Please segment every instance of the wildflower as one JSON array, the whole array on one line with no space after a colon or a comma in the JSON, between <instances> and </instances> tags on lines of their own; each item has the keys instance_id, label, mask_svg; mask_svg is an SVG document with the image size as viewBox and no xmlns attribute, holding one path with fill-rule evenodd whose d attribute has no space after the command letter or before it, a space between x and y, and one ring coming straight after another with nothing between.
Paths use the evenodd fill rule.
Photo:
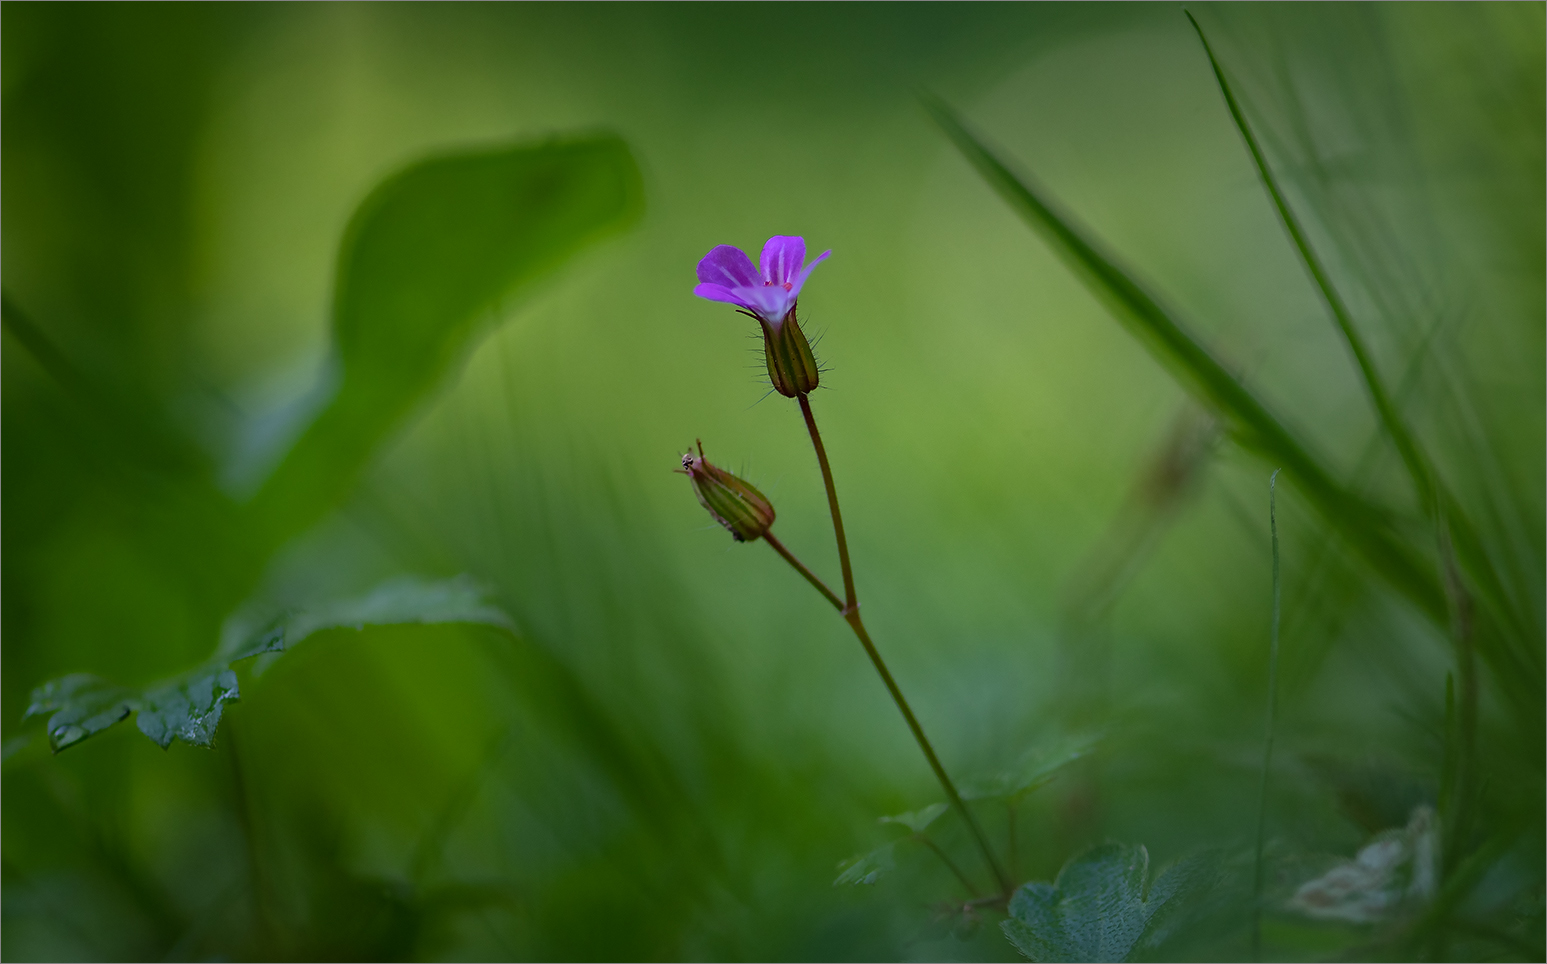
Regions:
<instances>
[{"instance_id":1,"label":"wildflower","mask_svg":"<svg viewBox=\"0 0 1547 964\"><path fill-rule=\"evenodd\" d=\"M774 236L765 243L760 258L761 272L741 249L728 245L715 246L700 262L696 271L700 281L693 293L707 299L732 304L759 322L763 334L767 369L774 388L786 397L802 396L817 387L819 374L808 342L796 319L796 303L803 284L815 267L831 253L827 251L805 265L805 241L800 237Z\"/></svg>"},{"instance_id":2,"label":"wildflower","mask_svg":"<svg viewBox=\"0 0 1547 964\"><path fill-rule=\"evenodd\" d=\"M683 473L688 475L698 500L720 524L728 530L737 542L753 541L765 534L774 521L775 512L771 504L754 486L731 473L708 462L704 455L700 441L696 459L690 451L682 456Z\"/></svg>"}]
</instances>

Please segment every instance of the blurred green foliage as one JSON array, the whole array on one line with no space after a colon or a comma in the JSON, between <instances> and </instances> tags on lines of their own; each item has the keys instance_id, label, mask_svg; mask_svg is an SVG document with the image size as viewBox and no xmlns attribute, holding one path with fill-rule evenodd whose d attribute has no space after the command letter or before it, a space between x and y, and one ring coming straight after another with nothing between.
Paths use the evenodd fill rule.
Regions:
<instances>
[{"instance_id":1,"label":"blurred green foliage","mask_svg":"<svg viewBox=\"0 0 1547 964\"><path fill-rule=\"evenodd\" d=\"M1446 546L1278 218L1185 16L1167 5L8 5L3 8L3 194L3 956L14 959L425 958L1015 959L992 905L965 905L981 869L863 654L811 590L761 546L729 546L670 469L694 436L734 462L777 504L782 539L820 573L834 572L822 485L796 412L761 383L759 345L738 317L691 296L693 263L710 247L792 232L835 254L806 287L801 308L827 370L815 398L841 493L868 624L944 759L1020 881L1071 881L1103 855L1153 854L1123 899L1146 908L1169 866L1208 849L1222 867L1207 907L1138 953L1238 960L1250 946L1250 873L1267 677L1269 465L1231 435L1230 411L1201 412L930 123L919 90L950 103L1009 170L1040 188L1218 362L1210 376L1246 386L1357 509L1328 514L1318 492L1280 485L1285 620L1262 952L1270 958L1541 959L1544 449L1543 8L1538 4L1205 7L1194 11L1401 417L1476 537L1455 552L1480 601L1476 703L1445 584ZM1436 886L1362 918L1306 912L1362 848L1398 838L1431 805L1448 821ZM108 710L137 698L141 720L215 724L212 750L112 727L56 756L27 708L34 687L81 672L109 682ZM1395 591L1357 535L1367 506L1429 580L1427 594ZM241 660L278 625L305 644ZM412 587L471 593L449 610Z\"/></svg>"}]
</instances>

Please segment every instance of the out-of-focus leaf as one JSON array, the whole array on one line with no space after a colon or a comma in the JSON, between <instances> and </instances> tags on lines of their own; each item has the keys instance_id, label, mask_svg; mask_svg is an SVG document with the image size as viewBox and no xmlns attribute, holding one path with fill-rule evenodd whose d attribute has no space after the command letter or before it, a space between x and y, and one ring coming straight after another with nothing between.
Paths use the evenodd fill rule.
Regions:
<instances>
[{"instance_id":1,"label":"out-of-focus leaf","mask_svg":"<svg viewBox=\"0 0 1547 964\"><path fill-rule=\"evenodd\" d=\"M881 817L879 822L897 824L905 827L916 834L923 833L925 829L949 809L949 805L943 802L939 802L917 810L895 815Z\"/></svg>"},{"instance_id":2,"label":"out-of-focus leaf","mask_svg":"<svg viewBox=\"0 0 1547 964\"><path fill-rule=\"evenodd\" d=\"M964 800L975 800L1005 797L1020 799L1052 781L1069 765L1091 755L1100 740L1098 735L1082 734L1067 738L1047 747L1034 747L1012 768L966 782L961 792Z\"/></svg>"},{"instance_id":3,"label":"out-of-focus leaf","mask_svg":"<svg viewBox=\"0 0 1547 964\"><path fill-rule=\"evenodd\" d=\"M873 884L884 874L895 867L894 854L895 844L889 843L865 855L851 859L840 866L841 872L834 882L834 886Z\"/></svg>"},{"instance_id":4,"label":"out-of-focus leaf","mask_svg":"<svg viewBox=\"0 0 1547 964\"><path fill-rule=\"evenodd\" d=\"M1214 861L1207 857L1194 857L1171 866L1147 889L1149 857L1145 846L1108 843L1093 848L1071 859L1061 870L1055 883L1033 882L1017 890L1009 905L1010 918L1000 925L1011 943L1029 958L1039 961L1125 961L1137 947L1158 945L1184 921L1191 902L1211 887L1216 875Z\"/></svg>"},{"instance_id":5,"label":"out-of-focus leaf","mask_svg":"<svg viewBox=\"0 0 1547 964\"><path fill-rule=\"evenodd\" d=\"M413 623L480 623L514 631L514 623L509 615L487 601L483 592L473 581L465 577L429 582L411 576L388 580L364 595L337 600L310 608L289 612L271 622L261 631L239 635L222 647L219 658L232 661L289 648L314 633L331 628Z\"/></svg>"},{"instance_id":6,"label":"out-of-focus leaf","mask_svg":"<svg viewBox=\"0 0 1547 964\"><path fill-rule=\"evenodd\" d=\"M464 577L432 582L403 577L385 583L364 595L285 615L258 632L242 635L219 651L209 663L173 679L135 691L87 674L75 674L45 683L33 692L25 718L53 712L47 726L50 743L56 753L137 713L138 729L164 749L177 739L198 746L211 747L225 704L241 697L233 662L287 649L319 631L333 628L396 624L479 623L513 631L514 623L506 613L487 602L477 587Z\"/></svg>"},{"instance_id":7,"label":"out-of-focus leaf","mask_svg":"<svg viewBox=\"0 0 1547 964\"><path fill-rule=\"evenodd\" d=\"M53 712L47 726L50 743L56 752L87 738L125 719L137 704L134 692L89 674L73 674L46 683L33 691L24 719Z\"/></svg>"},{"instance_id":8,"label":"out-of-focus leaf","mask_svg":"<svg viewBox=\"0 0 1547 964\"><path fill-rule=\"evenodd\" d=\"M279 540L309 525L343 496L377 445L468 350L478 326L508 298L594 240L629 225L642 209L639 171L625 143L615 136L597 135L463 153L422 161L385 180L356 210L341 245L332 324L341 378L337 394L295 445L253 501L255 520L270 540Z\"/></svg>"}]
</instances>

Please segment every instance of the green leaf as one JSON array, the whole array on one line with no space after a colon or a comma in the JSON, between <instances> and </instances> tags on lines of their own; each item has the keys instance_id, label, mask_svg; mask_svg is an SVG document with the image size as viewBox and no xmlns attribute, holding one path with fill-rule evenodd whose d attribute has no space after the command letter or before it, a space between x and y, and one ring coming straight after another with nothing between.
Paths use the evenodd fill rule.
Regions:
<instances>
[{"instance_id":1,"label":"green leaf","mask_svg":"<svg viewBox=\"0 0 1547 964\"><path fill-rule=\"evenodd\" d=\"M889 843L865 855L853 858L840 866L841 873L834 881L834 886L872 885L885 873L894 868L894 843Z\"/></svg>"},{"instance_id":2,"label":"green leaf","mask_svg":"<svg viewBox=\"0 0 1547 964\"><path fill-rule=\"evenodd\" d=\"M949 809L949 805L943 802L939 802L917 810L896 815L880 817L880 823L892 823L904 826L916 834L921 833L939 817Z\"/></svg>"},{"instance_id":3,"label":"green leaf","mask_svg":"<svg viewBox=\"0 0 1547 964\"><path fill-rule=\"evenodd\" d=\"M376 447L467 353L479 328L504 302L596 240L631 224L643 208L639 171L624 141L612 135L597 135L459 153L419 162L386 179L364 200L351 221L341 245L332 320L340 378L337 393L259 492L252 509L258 529L276 541L307 527L344 496Z\"/></svg>"},{"instance_id":4,"label":"green leaf","mask_svg":"<svg viewBox=\"0 0 1547 964\"><path fill-rule=\"evenodd\" d=\"M1061 774L1064 768L1091 755L1100 740L1099 735L1081 734L1058 741L1049 746L1032 747L1012 768L964 783L961 793L964 800L976 800L1009 797L1017 800L1041 788Z\"/></svg>"},{"instance_id":5,"label":"green leaf","mask_svg":"<svg viewBox=\"0 0 1547 964\"><path fill-rule=\"evenodd\" d=\"M50 743L56 752L87 738L123 720L135 707L135 693L89 674L72 674L44 684L33 691L23 720L46 713L54 712L47 725Z\"/></svg>"},{"instance_id":6,"label":"green leaf","mask_svg":"<svg viewBox=\"0 0 1547 964\"><path fill-rule=\"evenodd\" d=\"M1029 883L1020 888L1009 903L1010 918L1000 925L1013 946L1035 961L1125 961L1137 947L1158 945L1184 921L1192 902L1210 888L1216 878L1213 859L1199 856L1173 865L1154 882L1146 895L1149 859L1145 846L1108 843L1093 848L1066 862L1054 883Z\"/></svg>"},{"instance_id":7,"label":"green leaf","mask_svg":"<svg viewBox=\"0 0 1547 964\"><path fill-rule=\"evenodd\" d=\"M461 577L431 583L409 577L391 580L364 595L286 614L256 632L238 635L209 662L175 678L136 691L87 674L74 674L44 684L33 691L25 719L52 712L47 727L50 744L56 753L106 729L137 712L138 729L165 750L175 740L210 748L225 705L241 697L233 663L268 653L278 653L325 629L394 624L479 623L514 632L514 623L506 613L489 603L471 581Z\"/></svg>"}]
</instances>

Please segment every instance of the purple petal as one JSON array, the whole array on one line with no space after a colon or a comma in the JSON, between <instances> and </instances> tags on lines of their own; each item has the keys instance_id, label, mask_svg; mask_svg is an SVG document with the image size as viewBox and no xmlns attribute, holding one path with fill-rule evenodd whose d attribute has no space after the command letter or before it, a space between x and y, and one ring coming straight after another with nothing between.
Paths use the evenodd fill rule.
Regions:
<instances>
[{"instance_id":1,"label":"purple petal","mask_svg":"<svg viewBox=\"0 0 1547 964\"><path fill-rule=\"evenodd\" d=\"M798 296L803 285L815 267L832 253L829 249L801 269L792 281L790 293L791 297Z\"/></svg>"},{"instance_id":2,"label":"purple petal","mask_svg":"<svg viewBox=\"0 0 1547 964\"><path fill-rule=\"evenodd\" d=\"M701 283L695 287L694 294L705 299L733 304L741 307L750 308L755 307L734 290L718 284L708 283ZM740 291L749 291L755 289L741 288Z\"/></svg>"},{"instance_id":3,"label":"purple petal","mask_svg":"<svg viewBox=\"0 0 1547 964\"><path fill-rule=\"evenodd\" d=\"M760 285L753 288L739 288L733 293L742 300L742 304L756 313L773 326L780 324L794 302L794 296L781 285Z\"/></svg>"},{"instance_id":4,"label":"purple petal","mask_svg":"<svg viewBox=\"0 0 1547 964\"><path fill-rule=\"evenodd\" d=\"M755 267L748 256L738 248L728 245L717 245L698 263L697 276L701 282L727 288L748 287L758 285L761 280Z\"/></svg>"},{"instance_id":5,"label":"purple petal","mask_svg":"<svg viewBox=\"0 0 1547 964\"><path fill-rule=\"evenodd\" d=\"M766 283L781 286L793 279L800 269L805 257L805 244L802 237L790 236L772 236L765 244L760 255L761 280Z\"/></svg>"}]
</instances>

